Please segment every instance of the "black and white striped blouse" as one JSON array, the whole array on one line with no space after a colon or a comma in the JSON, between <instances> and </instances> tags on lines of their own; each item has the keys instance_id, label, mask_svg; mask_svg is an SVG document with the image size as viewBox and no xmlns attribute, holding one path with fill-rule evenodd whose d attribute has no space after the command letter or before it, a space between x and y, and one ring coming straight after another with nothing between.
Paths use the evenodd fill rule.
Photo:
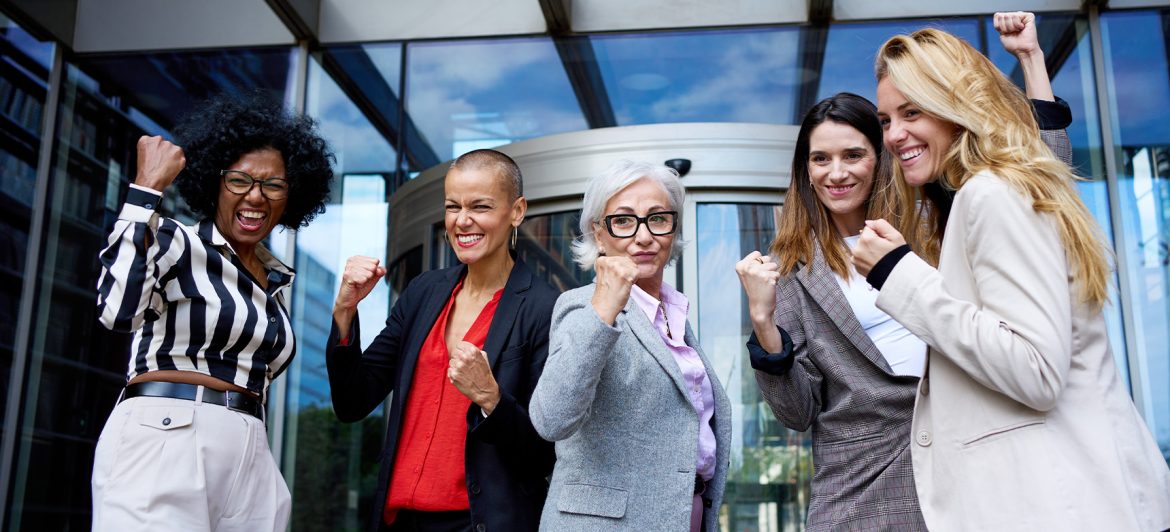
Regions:
<instances>
[{"instance_id":1,"label":"black and white striped blouse","mask_svg":"<svg viewBox=\"0 0 1170 532\"><path fill-rule=\"evenodd\" d=\"M282 292L292 281L295 273L259 244L255 251L269 273L267 290L259 286L210 219L188 227L154 212L162 195L152 190L133 185L101 255L102 271L98 281L98 308L100 323L113 330L134 333L127 378L155 370L183 370L204 373L263 395L269 383L282 372L295 353L295 339Z\"/></svg>"}]
</instances>

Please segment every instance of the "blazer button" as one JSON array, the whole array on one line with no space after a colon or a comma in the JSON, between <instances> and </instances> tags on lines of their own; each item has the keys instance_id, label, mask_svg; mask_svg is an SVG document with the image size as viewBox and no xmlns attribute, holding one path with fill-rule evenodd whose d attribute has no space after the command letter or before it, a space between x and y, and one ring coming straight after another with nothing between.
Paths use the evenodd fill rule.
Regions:
<instances>
[{"instance_id":1,"label":"blazer button","mask_svg":"<svg viewBox=\"0 0 1170 532\"><path fill-rule=\"evenodd\" d=\"M486 530L486 525L482 523L476 524L476 528L477 532L485 532Z\"/></svg>"},{"instance_id":2,"label":"blazer button","mask_svg":"<svg viewBox=\"0 0 1170 532\"><path fill-rule=\"evenodd\" d=\"M470 492L473 494L477 495L481 492L480 488L477 483L473 482L470 486Z\"/></svg>"},{"instance_id":3,"label":"blazer button","mask_svg":"<svg viewBox=\"0 0 1170 532\"><path fill-rule=\"evenodd\" d=\"M929 431L923 430L917 433L916 442L921 446L929 446L932 442L932 437Z\"/></svg>"},{"instance_id":4,"label":"blazer button","mask_svg":"<svg viewBox=\"0 0 1170 532\"><path fill-rule=\"evenodd\" d=\"M165 426L169 426L171 423L171 419L168 417L167 417L163 419L161 423Z\"/></svg>"}]
</instances>

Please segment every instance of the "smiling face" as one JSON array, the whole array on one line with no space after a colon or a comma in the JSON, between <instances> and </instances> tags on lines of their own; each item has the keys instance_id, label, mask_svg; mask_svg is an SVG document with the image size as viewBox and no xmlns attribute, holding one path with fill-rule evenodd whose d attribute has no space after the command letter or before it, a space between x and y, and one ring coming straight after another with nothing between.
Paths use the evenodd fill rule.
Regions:
<instances>
[{"instance_id":1,"label":"smiling face","mask_svg":"<svg viewBox=\"0 0 1170 532\"><path fill-rule=\"evenodd\" d=\"M917 188L938 179L944 160L954 141L957 130L955 125L927 114L912 103L885 77L879 81L877 91L878 116L883 128L883 137L886 148L899 164L906 183Z\"/></svg>"},{"instance_id":2,"label":"smiling face","mask_svg":"<svg viewBox=\"0 0 1170 532\"><path fill-rule=\"evenodd\" d=\"M445 198L445 228L448 239L460 262L470 265L486 258L499 258L501 254L507 253L513 227L518 227L523 220L526 208L525 198L510 199L508 188L501 177L494 174L488 166L479 168L451 169L447 174L444 182Z\"/></svg>"},{"instance_id":3,"label":"smiling face","mask_svg":"<svg viewBox=\"0 0 1170 532\"><path fill-rule=\"evenodd\" d=\"M255 184L246 194L237 194L229 191L221 177L215 221L216 227L236 252L242 256L250 254L256 245L266 238L282 217L287 203L287 199L271 200L263 196L260 184ZM265 148L246 153L226 169L241 171L259 180L285 177L285 166L281 152L271 148Z\"/></svg>"},{"instance_id":4,"label":"smiling face","mask_svg":"<svg viewBox=\"0 0 1170 532\"><path fill-rule=\"evenodd\" d=\"M649 213L673 210L667 192L661 185L650 178L641 178L612 196L606 204L602 218L594 227L594 236L601 251L607 256L628 256L638 267L638 285L645 279L660 284L666 266L670 258L675 237L674 233L666 235L652 235L645 224L639 224L633 237L625 238L618 238L611 235L605 226L604 217L615 214L632 214L639 217L646 217Z\"/></svg>"},{"instance_id":5,"label":"smiling face","mask_svg":"<svg viewBox=\"0 0 1170 532\"><path fill-rule=\"evenodd\" d=\"M808 171L811 183L819 200L830 212L834 224L843 236L855 235L864 225L867 205L873 186L873 179L877 158L874 148L860 131L848 125L829 120L820 124L812 131L809 141L810 150L808 164Z\"/></svg>"}]
</instances>

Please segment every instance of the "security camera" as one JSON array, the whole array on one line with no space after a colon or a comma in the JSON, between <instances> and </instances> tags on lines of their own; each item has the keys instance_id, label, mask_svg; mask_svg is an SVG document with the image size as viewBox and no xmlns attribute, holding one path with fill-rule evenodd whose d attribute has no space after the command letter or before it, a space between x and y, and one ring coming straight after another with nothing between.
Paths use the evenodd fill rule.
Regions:
<instances>
[{"instance_id":1,"label":"security camera","mask_svg":"<svg viewBox=\"0 0 1170 532\"><path fill-rule=\"evenodd\" d=\"M691 162L689 159L681 158L676 158L665 161L665 165L675 170L681 178L687 174L691 167Z\"/></svg>"}]
</instances>

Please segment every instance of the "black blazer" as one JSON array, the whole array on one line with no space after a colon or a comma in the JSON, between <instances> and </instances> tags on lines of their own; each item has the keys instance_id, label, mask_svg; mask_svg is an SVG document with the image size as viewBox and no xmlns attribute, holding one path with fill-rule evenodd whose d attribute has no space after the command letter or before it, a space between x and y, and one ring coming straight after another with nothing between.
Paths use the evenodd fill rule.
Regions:
<instances>
[{"instance_id":1,"label":"black blazer","mask_svg":"<svg viewBox=\"0 0 1170 532\"><path fill-rule=\"evenodd\" d=\"M554 447L535 432L526 409L547 358L550 320L558 292L543 280L534 276L521 260L515 262L483 345L501 392L500 402L490 416L484 419L478 406L472 403L466 416L468 432L465 453L466 480L474 529L478 531L537 531L555 458ZM380 457L380 472L370 530L385 529L382 517L404 412L420 348L458 281L466 274L466 265L427 272L412 281L395 304L383 330L364 353L360 348L358 318L354 318L348 346L338 346L339 331L334 323L327 346L326 358L334 410L342 422L357 422L369 414L393 391L386 437Z\"/></svg>"}]
</instances>

